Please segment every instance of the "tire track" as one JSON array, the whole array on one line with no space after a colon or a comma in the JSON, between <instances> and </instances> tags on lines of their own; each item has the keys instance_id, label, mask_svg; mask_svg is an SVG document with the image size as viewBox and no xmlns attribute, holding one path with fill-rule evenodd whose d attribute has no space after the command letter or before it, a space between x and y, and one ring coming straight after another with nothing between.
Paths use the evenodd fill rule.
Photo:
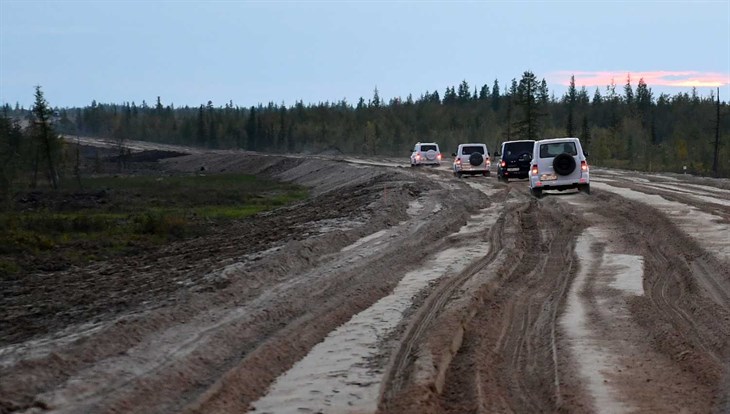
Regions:
<instances>
[{"instance_id":1,"label":"tire track","mask_svg":"<svg viewBox=\"0 0 730 414\"><path fill-rule=\"evenodd\" d=\"M382 406L387 407L390 400L400 393L409 378L408 370L413 361L412 352L416 346L424 341L425 332L436 318L454 292L465 282L494 261L502 248L501 240L499 236L503 231L505 221L504 212L489 231L489 249L485 256L471 265L460 274L444 282L433 291L422 305L407 329L399 348L390 364L391 368L386 375L381 398Z\"/></svg>"},{"instance_id":2,"label":"tire track","mask_svg":"<svg viewBox=\"0 0 730 414\"><path fill-rule=\"evenodd\" d=\"M509 378L492 378L501 383L511 409L520 412L532 412L552 410L561 405L560 377L557 364L558 356L556 336L557 315L575 271L573 263L573 241L578 226L567 231L553 225L543 241L544 251L538 256L515 269L510 278L511 283L500 288L510 293L506 304L509 310L500 322L507 327L506 331L491 350L502 356L500 367L491 371L491 375L500 372ZM550 220L563 216L564 212L557 204L550 208L559 207L548 214L537 210L522 217L523 228L535 228L556 221ZM491 385L481 381L476 387L487 388ZM519 284L516 292L510 284ZM487 395L487 391L480 391L479 395ZM482 406L486 402L477 402Z\"/></svg>"},{"instance_id":3,"label":"tire track","mask_svg":"<svg viewBox=\"0 0 730 414\"><path fill-rule=\"evenodd\" d=\"M708 403L721 413L722 400L727 404L729 390L727 386L730 370L730 326L727 322L730 318L730 300L727 293L730 286L730 271L700 246L671 220L649 205L628 200L611 193L601 192L596 194L598 204L610 208L596 208L595 212L617 225L627 246L633 246L637 253L644 257L644 295L630 300L630 309L634 319L650 336L652 347L693 375L698 388L707 390L715 398Z\"/></svg>"},{"instance_id":4,"label":"tire track","mask_svg":"<svg viewBox=\"0 0 730 414\"><path fill-rule=\"evenodd\" d=\"M444 412L451 413L474 412L542 412L555 410L561 404L561 383L558 369L557 318L569 285L575 274L573 241L582 226L572 221L566 225L563 219L568 212L553 200L536 201L519 192L513 192L510 196L521 206L503 213L504 221L497 235L502 260L492 260L492 269L486 269L492 275L481 279L483 283L476 291L469 293L472 297L471 305L460 312L471 316L461 320L463 324L463 339L446 372L443 389L427 389L413 385L391 400L387 411L410 413ZM437 317L429 330L431 337L437 337L446 332L454 332L453 324L458 321L445 315ZM550 208L542 208L547 203Z\"/></svg>"}]
</instances>

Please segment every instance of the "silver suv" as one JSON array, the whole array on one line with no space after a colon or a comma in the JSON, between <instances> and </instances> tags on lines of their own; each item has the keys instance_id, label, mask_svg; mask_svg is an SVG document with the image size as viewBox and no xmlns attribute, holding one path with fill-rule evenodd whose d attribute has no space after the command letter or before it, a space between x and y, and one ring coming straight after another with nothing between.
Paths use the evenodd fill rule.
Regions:
<instances>
[{"instance_id":1,"label":"silver suv","mask_svg":"<svg viewBox=\"0 0 730 414\"><path fill-rule=\"evenodd\" d=\"M454 176L460 177L465 174L490 176L489 170L491 163L490 156L486 144L480 143L469 143L458 145L457 152L451 155L455 157L453 165Z\"/></svg>"},{"instance_id":2,"label":"silver suv","mask_svg":"<svg viewBox=\"0 0 730 414\"><path fill-rule=\"evenodd\" d=\"M563 190L576 188L580 191L590 194L590 185L589 170L585 154L578 138L556 138L535 141L530 164L530 190L533 195L540 198L543 190Z\"/></svg>"},{"instance_id":3,"label":"silver suv","mask_svg":"<svg viewBox=\"0 0 730 414\"><path fill-rule=\"evenodd\" d=\"M442 157L437 143L425 143L417 142L414 147L410 159L410 163L412 167L420 165L440 165Z\"/></svg>"}]
</instances>

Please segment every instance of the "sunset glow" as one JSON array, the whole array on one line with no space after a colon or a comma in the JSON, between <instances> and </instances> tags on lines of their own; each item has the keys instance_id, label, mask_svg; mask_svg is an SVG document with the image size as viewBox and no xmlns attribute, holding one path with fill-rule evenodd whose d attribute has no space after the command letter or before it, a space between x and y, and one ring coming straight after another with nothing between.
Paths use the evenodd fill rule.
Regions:
<instances>
[{"instance_id":1,"label":"sunset glow","mask_svg":"<svg viewBox=\"0 0 730 414\"><path fill-rule=\"evenodd\" d=\"M580 71L571 72L567 71L560 71L549 76L554 82L566 86L570 85L570 77L574 74L576 86L591 86L602 87L610 85L612 81L618 86L625 85L627 76L631 76L631 84L636 86L641 78L650 87L654 86L675 87L718 87L730 85L730 74L690 71L649 71L645 72L617 71L613 72L603 71L598 72Z\"/></svg>"}]
</instances>

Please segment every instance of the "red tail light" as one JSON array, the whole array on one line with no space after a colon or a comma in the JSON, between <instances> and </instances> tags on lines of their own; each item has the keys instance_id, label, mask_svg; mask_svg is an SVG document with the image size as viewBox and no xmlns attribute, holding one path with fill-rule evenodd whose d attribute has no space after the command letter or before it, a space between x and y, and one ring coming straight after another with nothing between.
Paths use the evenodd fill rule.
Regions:
<instances>
[{"instance_id":1,"label":"red tail light","mask_svg":"<svg viewBox=\"0 0 730 414\"><path fill-rule=\"evenodd\" d=\"M581 171L586 172L588 171L588 166L586 161L581 161Z\"/></svg>"},{"instance_id":2,"label":"red tail light","mask_svg":"<svg viewBox=\"0 0 730 414\"><path fill-rule=\"evenodd\" d=\"M437 159L440 160L442 159L442 156L439 152L437 155Z\"/></svg>"},{"instance_id":3,"label":"red tail light","mask_svg":"<svg viewBox=\"0 0 730 414\"><path fill-rule=\"evenodd\" d=\"M534 175L538 175L538 167L537 165L533 165L531 171L533 176Z\"/></svg>"},{"instance_id":4,"label":"red tail light","mask_svg":"<svg viewBox=\"0 0 730 414\"><path fill-rule=\"evenodd\" d=\"M501 167L506 167L506 163L505 161L501 161L500 163Z\"/></svg>"}]
</instances>

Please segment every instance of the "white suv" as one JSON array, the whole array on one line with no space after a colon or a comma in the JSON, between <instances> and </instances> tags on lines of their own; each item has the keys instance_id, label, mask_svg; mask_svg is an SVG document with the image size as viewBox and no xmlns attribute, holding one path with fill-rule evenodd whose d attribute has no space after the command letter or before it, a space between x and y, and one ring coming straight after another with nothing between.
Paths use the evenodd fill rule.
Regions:
<instances>
[{"instance_id":1,"label":"white suv","mask_svg":"<svg viewBox=\"0 0 730 414\"><path fill-rule=\"evenodd\" d=\"M425 143L417 142L415 145L410 158L410 163L412 167L420 165L440 165L442 157L437 143Z\"/></svg>"},{"instance_id":2,"label":"white suv","mask_svg":"<svg viewBox=\"0 0 730 414\"><path fill-rule=\"evenodd\" d=\"M491 175L489 170L491 163L490 156L486 144L480 143L469 143L458 145L457 152L451 155L455 157L453 165L454 175L460 178L463 174L476 175L478 174L486 176Z\"/></svg>"},{"instance_id":3,"label":"white suv","mask_svg":"<svg viewBox=\"0 0 730 414\"><path fill-rule=\"evenodd\" d=\"M538 198L542 196L542 190L561 190L576 188L580 191L590 194L590 185L589 170L585 154L578 138L555 138L536 141L533 148L529 177L531 193Z\"/></svg>"}]
</instances>

